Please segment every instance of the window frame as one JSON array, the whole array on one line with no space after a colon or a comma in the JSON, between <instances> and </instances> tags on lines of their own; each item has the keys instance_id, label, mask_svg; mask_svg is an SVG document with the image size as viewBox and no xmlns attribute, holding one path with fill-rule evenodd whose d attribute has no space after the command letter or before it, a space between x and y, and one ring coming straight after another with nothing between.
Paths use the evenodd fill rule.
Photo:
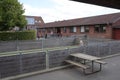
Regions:
<instances>
[{"instance_id":1,"label":"window frame","mask_svg":"<svg viewBox=\"0 0 120 80\"><path fill-rule=\"evenodd\" d=\"M107 29L106 25L95 25L94 28L94 32L97 33L106 33L106 27Z\"/></svg>"},{"instance_id":2,"label":"window frame","mask_svg":"<svg viewBox=\"0 0 120 80\"><path fill-rule=\"evenodd\" d=\"M90 27L88 26L81 26L80 28L80 32L83 33L89 33L90 29Z\"/></svg>"},{"instance_id":3,"label":"window frame","mask_svg":"<svg viewBox=\"0 0 120 80\"><path fill-rule=\"evenodd\" d=\"M72 33L76 33L77 31L77 27L70 27L69 29L70 31L68 32Z\"/></svg>"},{"instance_id":4,"label":"window frame","mask_svg":"<svg viewBox=\"0 0 120 80\"><path fill-rule=\"evenodd\" d=\"M67 28L65 27L63 27L63 32L66 33L67 32Z\"/></svg>"}]
</instances>

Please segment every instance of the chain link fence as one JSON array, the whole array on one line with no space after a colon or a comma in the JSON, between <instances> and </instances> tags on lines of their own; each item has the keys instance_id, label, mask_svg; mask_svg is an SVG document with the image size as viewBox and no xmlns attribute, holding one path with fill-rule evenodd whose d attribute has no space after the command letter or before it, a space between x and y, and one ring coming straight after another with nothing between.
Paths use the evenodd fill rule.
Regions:
<instances>
[{"instance_id":1,"label":"chain link fence","mask_svg":"<svg viewBox=\"0 0 120 80\"><path fill-rule=\"evenodd\" d=\"M100 39L89 39L79 38L79 40L78 40L80 43L75 45L74 42L76 37L63 37L59 38L50 38L44 39L44 38L39 40L25 41L5 41L1 41L0 44L0 78L4 78L6 77L13 76L25 73L29 73L30 72L47 70L58 67L67 65L64 63L64 59L65 60L68 58L69 54L80 53L82 53L97 56L101 57L118 53L120 52L120 41L116 41ZM80 40L81 41L83 41L83 44L81 44Z\"/></svg>"}]
</instances>

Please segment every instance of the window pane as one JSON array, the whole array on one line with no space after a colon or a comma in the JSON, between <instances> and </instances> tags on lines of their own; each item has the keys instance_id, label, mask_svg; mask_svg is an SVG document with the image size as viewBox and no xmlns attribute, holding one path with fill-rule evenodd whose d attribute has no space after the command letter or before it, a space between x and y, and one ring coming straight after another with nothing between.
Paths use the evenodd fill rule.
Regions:
<instances>
[{"instance_id":1,"label":"window pane","mask_svg":"<svg viewBox=\"0 0 120 80\"><path fill-rule=\"evenodd\" d=\"M89 32L89 27L87 25L85 28L85 32Z\"/></svg>"},{"instance_id":2,"label":"window pane","mask_svg":"<svg viewBox=\"0 0 120 80\"><path fill-rule=\"evenodd\" d=\"M70 33L73 33L73 27L70 27Z\"/></svg>"},{"instance_id":3,"label":"window pane","mask_svg":"<svg viewBox=\"0 0 120 80\"><path fill-rule=\"evenodd\" d=\"M73 32L76 32L77 31L76 27L73 27Z\"/></svg>"},{"instance_id":4,"label":"window pane","mask_svg":"<svg viewBox=\"0 0 120 80\"><path fill-rule=\"evenodd\" d=\"M103 32L106 32L106 27L104 25L103 30Z\"/></svg>"},{"instance_id":5,"label":"window pane","mask_svg":"<svg viewBox=\"0 0 120 80\"><path fill-rule=\"evenodd\" d=\"M35 22L34 18L26 18L27 22L27 24L34 24L35 23L34 20Z\"/></svg>"},{"instance_id":6,"label":"window pane","mask_svg":"<svg viewBox=\"0 0 120 80\"><path fill-rule=\"evenodd\" d=\"M89 26L81 26L81 31L79 32L89 32Z\"/></svg>"},{"instance_id":7,"label":"window pane","mask_svg":"<svg viewBox=\"0 0 120 80\"><path fill-rule=\"evenodd\" d=\"M85 29L83 25L81 28L81 32L85 32Z\"/></svg>"},{"instance_id":8,"label":"window pane","mask_svg":"<svg viewBox=\"0 0 120 80\"><path fill-rule=\"evenodd\" d=\"M99 32L100 33L106 32L106 28L105 25L97 25L94 27L95 31L95 32Z\"/></svg>"},{"instance_id":9,"label":"window pane","mask_svg":"<svg viewBox=\"0 0 120 80\"><path fill-rule=\"evenodd\" d=\"M70 33L76 32L76 30L77 32L76 27L70 27Z\"/></svg>"},{"instance_id":10,"label":"window pane","mask_svg":"<svg viewBox=\"0 0 120 80\"><path fill-rule=\"evenodd\" d=\"M66 27L64 27L63 30L64 33L66 33Z\"/></svg>"},{"instance_id":11,"label":"window pane","mask_svg":"<svg viewBox=\"0 0 120 80\"><path fill-rule=\"evenodd\" d=\"M99 32L99 31L100 26L99 25L95 25L94 30L95 32Z\"/></svg>"}]
</instances>

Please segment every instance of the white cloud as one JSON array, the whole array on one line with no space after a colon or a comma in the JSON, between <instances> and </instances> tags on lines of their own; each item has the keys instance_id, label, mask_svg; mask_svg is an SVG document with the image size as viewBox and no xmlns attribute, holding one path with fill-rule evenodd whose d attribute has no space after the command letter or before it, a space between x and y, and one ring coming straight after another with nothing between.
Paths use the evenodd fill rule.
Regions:
<instances>
[{"instance_id":1,"label":"white cloud","mask_svg":"<svg viewBox=\"0 0 120 80\"><path fill-rule=\"evenodd\" d=\"M112 9L98 6L90 5L77 2L70 1L66 0L50 0L54 3L55 3L54 7L52 8L35 7L27 4L24 4L24 8L26 9L25 14L25 15L29 15L40 16L45 20L43 21L47 22L62 20L76 18L84 17L88 16L92 16L97 15L110 13L115 12L120 12L119 10Z\"/></svg>"}]
</instances>

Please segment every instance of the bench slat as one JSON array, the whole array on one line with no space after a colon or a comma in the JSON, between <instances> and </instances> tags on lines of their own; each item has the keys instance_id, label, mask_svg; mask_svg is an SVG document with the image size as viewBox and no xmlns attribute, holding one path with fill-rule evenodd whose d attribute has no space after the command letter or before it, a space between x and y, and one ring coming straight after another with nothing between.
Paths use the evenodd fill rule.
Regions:
<instances>
[{"instance_id":1,"label":"bench slat","mask_svg":"<svg viewBox=\"0 0 120 80\"><path fill-rule=\"evenodd\" d=\"M89 67L89 66L79 63L69 60L66 60L64 61L73 65L75 65L84 69L90 68Z\"/></svg>"},{"instance_id":2,"label":"bench slat","mask_svg":"<svg viewBox=\"0 0 120 80\"><path fill-rule=\"evenodd\" d=\"M108 64L106 62L98 60L95 60L95 62L103 64Z\"/></svg>"}]
</instances>

